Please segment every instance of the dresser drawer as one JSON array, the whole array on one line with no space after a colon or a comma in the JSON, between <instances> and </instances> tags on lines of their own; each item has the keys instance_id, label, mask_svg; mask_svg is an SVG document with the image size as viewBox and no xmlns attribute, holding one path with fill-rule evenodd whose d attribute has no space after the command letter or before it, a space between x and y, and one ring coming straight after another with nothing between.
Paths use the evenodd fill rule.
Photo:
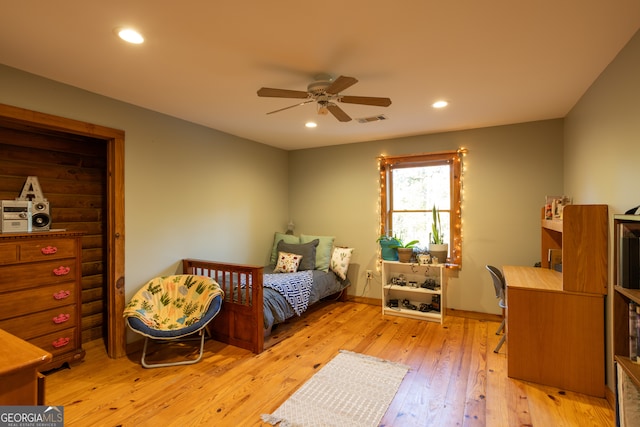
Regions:
<instances>
[{"instance_id":1,"label":"dresser drawer","mask_svg":"<svg viewBox=\"0 0 640 427\"><path fill-rule=\"evenodd\" d=\"M55 356L67 352L72 351L76 349L76 341L75 337L76 335L75 328L71 328L41 336L37 338L26 340L30 343L50 353L54 356L53 362L55 362Z\"/></svg>"},{"instance_id":2,"label":"dresser drawer","mask_svg":"<svg viewBox=\"0 0 640 427\"><path fill-rule=\"evenodd\" d=\"M14 263L18 261L18 253L19 245L15 243L10 243L6 244L0 244L0 265Z\"/></svg>"},{"instance_id":3,"label":"dresser drawer","mask_svg":"<svg viewBox=\"0 0 640 427\"><path fill-rule=\"evenodd\" d=\"M69 305L67 306L18 317L13 318L0 321L0 329L4 330L14 335L18 335L22 338L26 340L39 336L59 331L76 325L77 320L76 305Z\"/></svg>"},{"instance_id":4,"label":"dresser drawer","mask_svg":"<svg viewBox=\"0 0 640 427\"><path fill-rule=\"evenodd\" d=\"M76 269L76 259L62 259L30 264L18 264L3 267L0 271L0 292L4 292L34 287L40 285L59 283L75 280L77 274Z\"/></svg>"},{"instance_id":5,"label":"dresser drawer","mask_svg":"<svg viewBox=\"0 0 640 427\"><path fill-rule=\"evenodd\" d=\"M74 282L69 282L60 284L44 286L36 288L8 293L0 294L0 320L6 319L55 308L59 308L76 303L76 286Z\"/></svg>"},{"instance_id":6,"label":"dresser drawer","mask_svg":"<svg viewBox=\"0 0 640 427\"><path fill-rule=\"evenodd\" d=\"M41 241L20 242L20 254L19 258L20 262L25 262L42 261L50 259L72 258L76 256L76 247L75 240L71 239L49 239Z\"/></svg>"}]
</instances>

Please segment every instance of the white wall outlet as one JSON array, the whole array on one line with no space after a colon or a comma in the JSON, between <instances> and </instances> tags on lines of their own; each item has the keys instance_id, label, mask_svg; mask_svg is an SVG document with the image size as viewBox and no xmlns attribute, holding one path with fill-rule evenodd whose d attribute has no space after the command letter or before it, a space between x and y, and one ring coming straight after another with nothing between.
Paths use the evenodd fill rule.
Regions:
<instances>
[{"instance_id":1,"label":"white wall outlet","mask_svg":"<svg viewBox=\"0 0 640 427\"><path fill-rule=\"evenodd\" d=\"M373 278L373 274L372 270L366 270L366 277L367 279L371 279Z\"/></svg>"}]
</instances>

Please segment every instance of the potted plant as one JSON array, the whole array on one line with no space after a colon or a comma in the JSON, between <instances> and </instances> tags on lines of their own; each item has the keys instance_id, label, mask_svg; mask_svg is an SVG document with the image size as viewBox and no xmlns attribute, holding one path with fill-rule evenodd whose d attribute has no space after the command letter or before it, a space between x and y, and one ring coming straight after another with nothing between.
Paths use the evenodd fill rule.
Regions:
<instances>
[{"instance_id":1,"label":"potted plant","mask_svg":"<svg viewBox=\"0 0 640 427\"><path fill-rule=\"evenodd\" d=\"M413 240L405 244L404 244L401 239L396 239L398 243L395 247L397 249L399 261L406 263L410 262L413 255L414 246L420 242L417 240Z\"/></svg>"},{"instance_id":2,"label":"potted plant","mask_svg":"<svg viewBox=\"0 0 640 427\"><path fill-rule=\"evenodd\" d=\"M381 250L381 256L383 260L392 261L398 261L398 253L397 248L400 242L397 238L389 236L383 235L376 240L380 244Z\"/></svg>"},{"instance_id":3,"label":"potted plant","mask_svg":"<svg viewBox=\"0 0 640 427\"><path fill-rule=\"evenodd\" d=\"M432 210L433 219L432 226L432 231L430 235L429 253L434 257L438 259L438 263L442 263L446 262L448 254L448 243L445 243L441 226L440 215L434 203Z\"/></svg>"}]
</instances>

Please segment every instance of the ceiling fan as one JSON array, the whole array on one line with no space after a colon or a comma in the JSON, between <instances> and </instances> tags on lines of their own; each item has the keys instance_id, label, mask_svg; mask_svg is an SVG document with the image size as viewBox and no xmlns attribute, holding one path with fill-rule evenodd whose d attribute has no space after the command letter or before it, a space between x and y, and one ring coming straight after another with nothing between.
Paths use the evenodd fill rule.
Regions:
<instances>
[{"instance_id":1,"label":"ceiling fan","mask_svg":"<svg viewBox=\"0 0 640 427\"><path fill-rule=\"evenodd\" d=\"M321 75L316 77L316 81L309 84L306 91L269 88L260 88L257 92L258 96L263 97L292 98L304 99L305 100L293 105L266 113L271 114L292 108L314 102L317 104L318 114L325 115L330 112L336 119L342 122L348 122L352 118L338 106L336 102L366 105L386 107L392 103L389 98L340 95L340 93L359 81L353 77L341 76L334 80L326 75Z\"/></svg>"}]
</instances>

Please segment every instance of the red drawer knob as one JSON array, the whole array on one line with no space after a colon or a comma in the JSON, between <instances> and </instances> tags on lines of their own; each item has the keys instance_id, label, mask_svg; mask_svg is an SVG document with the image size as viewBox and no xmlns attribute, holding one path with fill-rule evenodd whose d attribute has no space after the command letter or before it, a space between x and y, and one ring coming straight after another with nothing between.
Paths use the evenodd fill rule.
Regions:
<instances>
[{"instance_id":1,"label":"red drawer knob","mask_svg":"<svg viewBox=\"0 0 640 427\"><path fill-rule=\"evenodd\" d=\"M55 324L60 324L66 322L70 319L70 314L62 313L56 316L52 319Z\"/></svg>"},{"instance_id":2,"label":"red drawer knob","mask_svg":"<svg viewBox=\"0 0 640 427\"><path fill-rule=\"evenodd\" d=\"M57 300L65 299L70 296L71 292L67 290L61 290L53 294L53 298Z\"/></svg>"},{"instance_id":3,"label":"red drawer knob","mask_svg":"<svg viewBox=\"0 0 640 427\"><path fill-rule=\"evenodd\" d=\"M59 276L61 276L69 274L70 270L71 270L70 267L62 266L59 267L53 270L54 275Z\"/></svg>"},{"instance_id":4,"label":"red drawer knob","mask_svg":"<svg viewBox=\"0 0 640 427\"><path fill-rule=\"evenodd\" d=\"M41 248L41 250L42 254L47 255L51 255L56 253L58 249L54 246L48 246Z\"/></svg>"},{"instance_id":5,"label":"red drawer knob","mask_svg":"<svg viewBox=\"0 0 640 427\"><path fill-rule=\"evenodd\" d=\"M70 340L70 338L66 337L61 337L52 342L52 346L55 348L60 348L65 346L69 344Z\"/></svg>"}]
</instances>

